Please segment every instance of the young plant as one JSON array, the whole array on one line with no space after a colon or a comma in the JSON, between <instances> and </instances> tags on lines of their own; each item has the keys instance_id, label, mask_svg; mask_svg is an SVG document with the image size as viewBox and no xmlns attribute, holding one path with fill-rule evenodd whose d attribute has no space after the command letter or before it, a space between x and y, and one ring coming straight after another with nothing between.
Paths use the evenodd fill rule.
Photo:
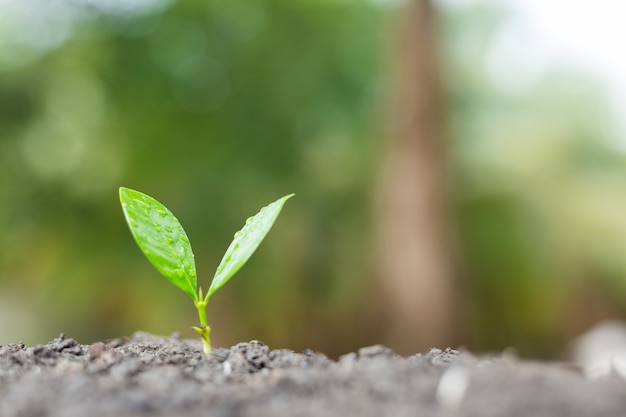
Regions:
<instances>
[{"instance_id":1,"label":"young plant","mask_svg":"<svg viewBox=\"0 0 626 417\"><path fill-rule=\"evenodd\" d=\"M206 295L198 288L194 257L188 237L177 218L162 204L148 195L121 186L119 192L122 208L131 232L140 248L156 269L170 281L191 297L198 312L200 325L192 327L201 337L205 353L211 353L210 328L207 321L206 310L210 297L220 288L244 265L260 244L277 218L284 204L293 194L287 195L263 208L253 217L248 218L243 228L234 234L234 239L228 248L217 269Z\"/></svg>"}]
</instances>

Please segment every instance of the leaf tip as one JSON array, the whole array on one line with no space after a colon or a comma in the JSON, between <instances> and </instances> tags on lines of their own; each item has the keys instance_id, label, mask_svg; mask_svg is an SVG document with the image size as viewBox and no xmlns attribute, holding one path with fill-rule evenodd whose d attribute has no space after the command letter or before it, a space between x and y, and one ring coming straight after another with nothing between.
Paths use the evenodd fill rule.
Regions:
<instances>
[{"instance_id":1,"label":"leaf tip","mask_svg":"<svg viewBox=\"0 0 626 417\"><path fill-rule=\"evenodd\" d=\"M295 193L291 193L282 197L275 202L281 202L281 206L288 200L294 196L295 196Z\"/></svg>"},{"instance_id":2,"label":"leaf tip","mask_svg":"<svg viewBox=\"0 0 626 417\"><path fill-rule=\"evenodd\" d=\"M122 199L128 195L132 190L128 188L121 186L120 186L118 191L120 199Z\"/></svg>"}]
</instances>

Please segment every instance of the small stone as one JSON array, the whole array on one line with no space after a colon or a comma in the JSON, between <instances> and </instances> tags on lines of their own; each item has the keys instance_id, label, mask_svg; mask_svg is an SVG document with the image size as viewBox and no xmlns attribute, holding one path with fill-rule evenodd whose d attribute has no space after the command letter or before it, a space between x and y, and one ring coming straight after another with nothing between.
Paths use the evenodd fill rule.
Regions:
<instances>
[{"instance_id":1,"label":"small stone","mask_svg":"<svg viewBox=\"0 0 626 417\"><path fill-rule=\"evenodd\" d=\"M375 345L366 347L358 349L358 353L359 357L374 357L378 356L391 357L397 356L397 354L390 349L382 345Z\"/></svg>"}]
</instances>

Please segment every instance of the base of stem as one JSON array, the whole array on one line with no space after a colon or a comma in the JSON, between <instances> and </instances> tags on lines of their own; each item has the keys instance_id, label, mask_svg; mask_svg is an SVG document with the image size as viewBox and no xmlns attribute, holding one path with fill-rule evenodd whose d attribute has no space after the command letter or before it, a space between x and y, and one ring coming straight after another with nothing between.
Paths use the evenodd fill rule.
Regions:
<instances>
[{"instance_id":1,"label":"base of stem","mask_svg":"<svg viewBox=\"0 0 626 417\"><path fill-rule=\"evenodd\" d=\"M210 340L210 334L211 330L209 326L194 326L193 329L200 335L203 345L203 350L205 354L209 355L212 351Z\"/></svg>"}]
</instances>

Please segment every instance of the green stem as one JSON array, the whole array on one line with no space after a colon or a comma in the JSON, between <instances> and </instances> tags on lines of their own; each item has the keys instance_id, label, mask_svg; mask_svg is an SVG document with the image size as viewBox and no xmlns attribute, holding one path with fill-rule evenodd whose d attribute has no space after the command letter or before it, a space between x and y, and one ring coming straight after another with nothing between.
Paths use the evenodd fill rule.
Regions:
<instances>
[{"instance_id":1,"label":"green stem","mask_svg":"<svg viewBox=\"0 0 626 417\"><path fill-rule=\"evenodd\" d=\"M198 312L200 322L200 326L194 326L193 329L200 335L203 345L203 350L205 354L209 354L212 350L210 340L210 335L211 329L208 325L206 312L206 308L208 303L208 299L203 300L200 296L200 300L194 301L196 307Z\"/></svg>"}]
</instances>

